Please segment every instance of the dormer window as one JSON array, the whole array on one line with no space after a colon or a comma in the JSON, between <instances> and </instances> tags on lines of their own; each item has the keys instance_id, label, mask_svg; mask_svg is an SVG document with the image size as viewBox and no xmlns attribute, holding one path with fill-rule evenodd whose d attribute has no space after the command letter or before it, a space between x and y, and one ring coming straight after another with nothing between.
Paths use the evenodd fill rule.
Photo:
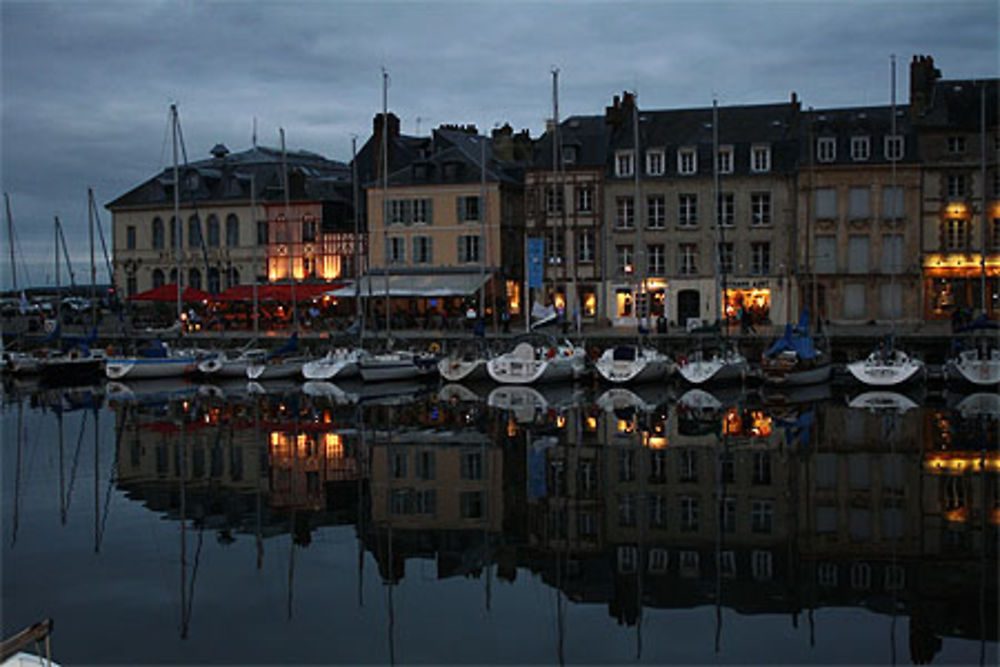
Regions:
<instances>
[{"instance_id":1,"label":"dormer window","mask_svg":"<svg viewBox=\"0 0 1000 667\"><path fill-rule=\"evenodd\" d=\"M563 164L568 165L576 164L577 158L577 147L564 145L562 148L562 152Z\"/></svg>"},{"instance_id":2,"label":"dormer window","mask_svg":"<svg viewBox=\"0 0 1000 667\"><path fill-rule=\"evenodd\" d=\"M633 151L629 150L616 151L615 158L615 175L621 177L634 176L634 156Z\"/></svg>"},{"instance_id":3,"label":"dormer window","mask_svg":"<svg viewBox=\"0 0 1000 667\"><path fill-rule=\"evenodd\" d=\"M199 187L200 181L199 176L197 172L191 172L185 177L185 182L186 188L190 191L196 191Z\"/></svg>"},{"instance_id":4,"label":"dormer window","mask_svg":"<svg viewBox=\"0 0 1000 667\"><path fill-rule=\"evenodd\" d=\"M761 173L770 171L771 165L771 151L769 145L755 145L751 147L751 159L750 166L751 172L757 173Z\"/></svg>"},{"instance_id":5,"label":"dormer window","mask_svg":"<svg viewBox=\"0 0 1000 667\"><path fill-rule=\"evenodd\" d=\"M948 152L954 154L964 153L966 150L966 144L965 137L961 136L951 136L947 138L947 144Z\"/></svg>"},{"instance_id":6,"label":"dormer window","mask_svg":"<svg viewBox=\"0 0 1000 667\"><path fill-rule=\"evenodd\" d=\"M899 135L885 136L885 144L884 148L885 152L885 158L890 161L898 161L903 157L904 145L903 137Z\"/></svg>"},{"instance_id":7,"label":"dormer window","mask_svg":"<svg viewBox=\"0 0 1000 667\"><path fill-rule=\"evenodd\" d=\"M429 169L427 163L417 163L412 166L413 172L413 178L417 180L426 180L428 176Z\"/></svg>"},{"instance_id":8,"label":"dormer window","mask_svg":"<svg viewBox=\"0 0 1000 667\"><path fill-rule=\"evenodd\" d=\"M817 158L819 162L825 162L827 163L835 161L836 157L836 142L835 138L829 137L822 137L817 140Z\"/></svg>"},{"instance_id":9,"label":"dormer window","mask_svg":"<svg viewBox=\"0 0 1000 667\"><path fill-rule=\"evenodd\" d=\"M678 173L682 175L692 175L697 173L697 153L695 148L691 147L678 149L677 158L677 165Z\"/></svg>"},{"instance_id":10,"label":"dormer window","mask_svg":"<svg viewBox=\"0 0 1000 667\"><path fill-rule=\"evenodd\" d=\"M855 136L851 138L851 158L855 161L867 161L870 156L870 140L868 136Z\"/></svg>"},{"instance_id":11,"label":"dormer window","mask_svg":"<svg viewBox=\"0 0 1000 667\"><path fill-rule=\"evenodd\" d=\"M665 167L664 152L663 150L651 150L646 153L646 173L650 176L660 176L664 174Z\"/></svg>"}]
</instances>

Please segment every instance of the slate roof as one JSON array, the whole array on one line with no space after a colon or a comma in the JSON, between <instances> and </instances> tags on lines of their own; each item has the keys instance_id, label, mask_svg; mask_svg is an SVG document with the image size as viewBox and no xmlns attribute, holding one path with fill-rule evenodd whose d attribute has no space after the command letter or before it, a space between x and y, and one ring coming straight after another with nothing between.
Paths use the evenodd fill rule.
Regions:
<instances>
[{"instance_id":1,"label":"slate roof","mask_svg":"<svg viewBox=\"0 0 1000 667\"><path fill-rule=\"evenodd\" d=\"M733 175L749 174L751 146L758 144L768 144L771 148L771 168L768 173L790 173L796 170L799 113L797 102L774 104L719 107L719 146L732 145L734 150ZM712 107L670 110L644 110L640 107L638 115L640 126L640 147L644 155L649 149L665 149L665 177L677 176L676 150L682 147L695 146L698 153L698 175L711 176L713 160L712 150L713 138L712 125L713 111ZM633 114L628 110L621 124L611 129L607 177L614 178L613 157L615 151L634 148L633 127Z\"/></svg>"},{"instance_id":2,"label":"slate roof","mask_svg":"<svg viewBox=\"0 0 1000 667\"><path fill-rule=\"evenodd\" d=\"M808 168L815 155L810 153L810 135L814 144L820 138L832 138L836 140L835 159L831 162L815 162L817 166L836 164L850 164L855 166L891 164L885 157L884 139L892 133L892 106L868 106L833 109L825 109L803 112L800 127L800 168ZM896 133L904 137L904 153L902 159L896 164L917 162L919 158L916 137L908 105L896 105ZM851 158L851 138L856 136L868 136L870 140L870 155L868 160L856 161Z\"/></svg>"},{"instance_id":3,"label":"slate roof","mask_svg":"<svg viewBox=\"0 0 1000 667\"><path fill-rule=\"evenodd\" d=\"M942 128L971 131L979 131L980 127L982 87L986 87L986 121L988 126L996 127L998 115L998 79L969 80L939 80L935 83L929 104L916 121L921 128Z\"/></svg>"},{"instance_id":4,"label":"slate roof","mask_svg":"<svg viewBox=\"0 0 1000 667\"><path fill-rule=\"evenodd\" d=\"M181 202L240 201L249 199L251 180L254 185L256 199L262 203L284 199L282 177L282 153L280 149L257 146L245 151L193 162L180 166ZM327 159L318 154L306 151L286 151L286 160L290 174L289 182L290 198L294 200L311 199L343 199L345 191L350 194L350 167L342 162ZM153 177L105 205L110 210L168 205L173 199L174 176L172 164Z\"/></svg>"},{"instance_id":5,"label":"slate roof","mask_svg":"<svg viewBox=\"0 0 1000 667\"><path fill-rule=\"evenodd\" d=\"M560 143L563 147L566 166L601 167L606 166L608 153L609 128L603 115L592 115L590 116L571 116L559 124ZM552 131L547 131L534 142L532 169L548 171L552 171ZM574 154L571 159L566 149L571 146Z\"/></svg>"},{"instance_id":6,"label":"slate roof","mask_svg":"<svg viewBox=\"0 0 1000 667\"><path fill-rule=\"evenodd\" d=\"M482 164L485 156L486 182L520 183L519 164L499 161L495 157L490 137L451 129L441 128L434 130L428 143L423 146L419 154L407 163L400 165L390 158L394 170L390 172L388 180L390 186L435 185L454 183L479 183L482 179ZM381 182L373 179L363 182L364 187L379 187Z\"/></svg>"}]
</instances>

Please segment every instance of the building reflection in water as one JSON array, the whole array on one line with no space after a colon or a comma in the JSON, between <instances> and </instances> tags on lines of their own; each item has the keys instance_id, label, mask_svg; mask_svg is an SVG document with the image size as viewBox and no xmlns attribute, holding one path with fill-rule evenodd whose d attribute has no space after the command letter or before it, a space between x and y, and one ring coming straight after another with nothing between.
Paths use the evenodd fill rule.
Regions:
<instances>
[{"instance_id":1,"label":"building reflection in water","mask_svg":"<svg viewBox=\"0 0 1000 667\"><path fill-rule=\"evenodd\" d=\"M636 397L549 396L534 391L481 398L470 391L445 391L404 404L346 404L296 392L228 397L193 393L170 401L111 400L121 431L118 443L117 484L135 501L226 542L243 533L261 540L287 534L291 551L288 598L292 610L294 549L308 547L318 527L354 524L359 540L359 604L363 603L360 576L366 554L375 561L389 600L412 558L435 562L437 578L463 577L483 580L483 606L489 609L493 579L510 582L526 569L557 591L557 657L561 662L568 604L601 603L618 623L635 629L636 655L641 657L643 610L716 607L716 651L725 640L721 608L744 614L788 614L790 624L808 623L816 634L815 609L858 606L893 618L889 647L893 658L930 662L945 636L997 641L996 547L1000 508L997 416L935 405L904 413L853 409L841 400L774 408L739 396L705 405L640 400ZM908 617L909 637L895 637L896 617Z\"/></svg>"}]
</instances>

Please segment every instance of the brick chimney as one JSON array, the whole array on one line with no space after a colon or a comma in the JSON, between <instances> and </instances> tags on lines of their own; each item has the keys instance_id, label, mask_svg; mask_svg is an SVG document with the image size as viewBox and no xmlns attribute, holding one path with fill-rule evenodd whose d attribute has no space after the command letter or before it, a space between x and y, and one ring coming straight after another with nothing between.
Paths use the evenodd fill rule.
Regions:
<instances>
[{"instance_id":1,"label":"brick chimney","mask_svg":"<svg viewBox=\"0 0 1000 667\"><path fill-rule=\"evenodd\" d=\"M509 124L505 123L502 127L493 129L491 135L491 139L494 158L500 161L512 161L514 158L514 149L512 137L513 133L513 129Z\"/></svg>"},{"instance_id":2,"label":"brick chimney","mask_svg":"<svg viewBox=\"0 0 1000 667\"><path fill-rule=\"evenodd\" d=\"M634 94L624 91L621 98L616 95L614 96L612 106L606 107L605 118L607 124L619 126L629 118L635 103Z\"/></svg>"},{"instance_id":3,"label":"brick chimney","mask_svg":"<svg viewBox=\"0 0 1000 667\"><path fill-rule=\"evenodd\" d=\"M935 68L933 58L929 56L913 55L910 66L910 108L911 118L915 120L922 116L929 106L933 95L935 83L941 76L941 71Z\"/></svg>"}]
</instances>

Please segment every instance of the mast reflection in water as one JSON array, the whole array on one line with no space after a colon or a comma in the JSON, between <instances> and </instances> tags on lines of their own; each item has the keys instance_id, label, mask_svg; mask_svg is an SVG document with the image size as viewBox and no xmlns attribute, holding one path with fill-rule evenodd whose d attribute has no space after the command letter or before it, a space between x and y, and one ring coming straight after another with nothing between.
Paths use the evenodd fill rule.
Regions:
<instances>
[{"instance_id":1,"label":"mast reflection in water","mask_svg":"<svg viewBox=\"0 0 1000 667\"><path fill-rule=\"evenodd\" d=\"M177 382L145 386L46 390L7 386L3 406L3 630L5 637L43 617L55 618L54 653L62 663L619 662L687 663L720 660L745 663L997 662L997 530L1000 519L998 417L990 397L947 396L901 401L828 395L800 404L769 404L756 395L614 391L596 395L572 387L491 389L450 386L424 393L414 386L366 397L363 391L303 391L298 387L211 387Z\"/></svg>"}]
</instances>

